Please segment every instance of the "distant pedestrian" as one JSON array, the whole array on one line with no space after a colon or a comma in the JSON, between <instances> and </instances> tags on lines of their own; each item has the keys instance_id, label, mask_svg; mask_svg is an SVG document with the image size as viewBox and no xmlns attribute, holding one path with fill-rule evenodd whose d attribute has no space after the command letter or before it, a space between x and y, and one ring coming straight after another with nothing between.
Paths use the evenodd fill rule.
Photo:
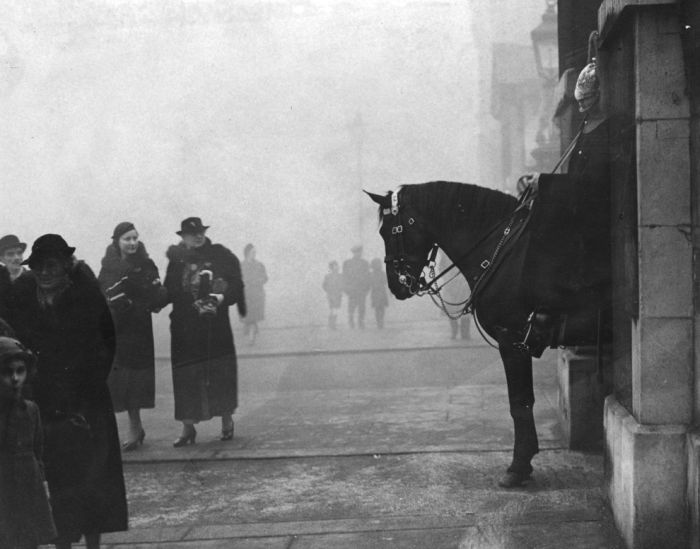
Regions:
<instances>
[{"instance_id":1,"label":"distant pedestrian","mask_svg":"<svg viewBox=\"0 0 700 549\"><path fill-rule=\"evenodd\" d=\"M5 266L13 283L19 277L28 272L22 264L24 251L26 250L26 243L20 242L19 238L13 234L9 234L0 238L0 263Z\"/></svg>"},{"instance_id":2,"label":"distant pedestrian","mask_svg":"<svg viewBox=\"0 0 700 549\"><path fill-rule=\"evenodd\" d=\"M127 530L127 506L118 434L107 381L114 357L115 343L114 326L106 300L91 269L72 255L74 251L59 234L47 234L37 238L27 261L33 276L19 277L13 287L13 300L8 320L22 342L35 352L37 357L37 375L32 379L31 387L45 427L45 448L44 457L54 519L59 535L55 543L59 549L69 548L84 535L87 549L99 548L100 533Z\"/></svg>"},{"instance_id":3,"label":"distant pedestrian","mask_svg":"<svg viewBox=\"0 0 700 549\"><path fill-rule=\"evenodd\" d=\"M385 310L389 305L387 289L387 279L384 270L384 266L382 260L378 258L374 258L370 264L371 269L370 276L370 282L371 286L370 293L370 303L374 310L377 328L384 329L384 324Z\"/></svg>"},{"instance_id":4,"label":"distant pedestrian","mask_svg":"<svg viewBox=\"0 0 700 549\"><path fill-rule=\"evenodd\" d=\"M167 302L167 292L161 284L157 267L150 258L143 243L139 239L139 234L132 222L122 222L116 226L101 262L101 270L98 277L101 287L107 298L115 325L116 335L116 354L108 382L115 412L128 412L130 426L128 439L122 444L122 451L134 451L143 443L145 434L140 415L140 409L151 409L155 407L155 364L152 313L159 311Z\"/></svg>"},{"instance_id":5,"label":"distant pedestrian","mask_svg":"<svg viewBox=\"0 0 700 549\"><path fill-rule=\"evenodd\" d=\"M22 387L29 376L33 373L36 358L18 341L8 337L0 337L0 547L8 549L35 549L38 545L49 543L57 536L49 502L48 485L45 479L42 459L43 449L43 431L38 408L35 403L21 397Z\"/></svg>"},{"instance_id":6,"label":"distant pedestrian","mask_svg":"<svg viewBox=\"0 0 700 549\"><path fill-rule=\"evenodd\" d=\"M237 406L237 359L229 317L229 307L237 303L239 314L245 317L245 304L239 259L223 245L212 243L205 235L208 228L197 216L182 220L181 229L177 233L182 239L180 243L169 248L167 254L169 261L165 281L172 307L170 317L172 370L175 405L175 419L183 423L182 433L172 446L179 447L195 443L196 433L194 424L220 415L222 430L220 440L232 440L234 431L233 414Z\"/></svg>"},{"instance_id":7,"label":"distant pedestrian","mask_svg":"<svg viewBox=\"0 0 700 549\"><path fill-rule=\"evenodd\" d=\"M339 271L339 266L337 261L334 260L328 263L329 272L325 276L323 282L322 287L326 294L329 307L328 325L332 329L337 329L337 313L341 306L343 290L343 278Z\"/></svg>"},{"instance_id":8,"label":"distant pedestrian","mask_svg":"<svg viewBox=\"0 0 700 549\"><path fill-rule=\"evenodd\" d=\"M258 323L265 319L265 293L264 286L267 282L268 278L265 267L261 262L256 259L256 248L250 243L244 247L244 259L241 264L241 269L243 278L246 307L246 315L242 319L244 326L244 333L248 338L251 345L255 343L256 338L259 331Z\"/></svg>"},{"instance_id":9,"label":"distant pedestrian","mask_svg":"<svg viewBox=\"0 0 700 549\"><path fill-rule=\"evenodd\" d=\"M344 262L342 271L344 290L348 297L348 312L349 324L351 328L355 328L355 312L357 312L357 326L361 329L365 327L364 319L365 319L366 298L370 288L370 281L369 264L366 260L362 258L362 246L356 245L351 250L353 257Z\"/></svg>"}]
</instances>

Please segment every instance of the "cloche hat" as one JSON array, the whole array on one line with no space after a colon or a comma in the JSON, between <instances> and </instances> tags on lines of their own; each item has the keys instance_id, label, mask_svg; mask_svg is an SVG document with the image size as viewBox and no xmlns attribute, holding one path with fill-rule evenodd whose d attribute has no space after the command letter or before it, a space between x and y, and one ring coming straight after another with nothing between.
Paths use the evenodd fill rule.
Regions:
<instances>
[{"instance_id":1,"label":"cloche hat","mask_svg":"<svg viewBox=\"0 0 700 549\"><path fill-rule=\"evenodd\" d=\"M49 233L41 236L35 240L32 246L31 255L21 264L30 264L46 256L55 256L63 258L70 258L76 249L68 245L61 235Z\"/></svg>"}]
</instances>

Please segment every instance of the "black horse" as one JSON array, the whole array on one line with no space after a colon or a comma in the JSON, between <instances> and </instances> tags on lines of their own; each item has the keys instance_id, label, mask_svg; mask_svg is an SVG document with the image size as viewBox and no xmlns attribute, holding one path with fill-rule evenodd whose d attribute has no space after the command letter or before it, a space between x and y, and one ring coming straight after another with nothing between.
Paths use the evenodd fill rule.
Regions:
<instances>
[{"instance_id":1,"label":"black horse","mask_svg":"<svg viewBox=\"0 0 700 549\"><path fill-rule=\"evenodd\" d=\"M514 449L512 462L499 484L505 487L518 486L530 478L532 471L531 460L539 449L533 414L534 397L532 367L532 356L539 356L547 346L595 343L600 337L599 327L593 320L600 319L601 289L564 273L577 273L576 232L572 228L572 216L563 208L547 208L538 212L537 198L518 199L501 192L467 184L439 181L405 186L383 196L367 193L379 205L380 233L384 240L386 269L389 287L395 297L402 300L417 294L438 292L442 275L426 280L424 270L427 265L433 266L437 247L441 248L470 283L471 295L465 306L475 317L485 333L496 342L505 368L511 415L514 423ZM557 234L552 235L552 223L559 224ZM560 250L562 241L569 243Z\"/></svg>"}]
</instances>

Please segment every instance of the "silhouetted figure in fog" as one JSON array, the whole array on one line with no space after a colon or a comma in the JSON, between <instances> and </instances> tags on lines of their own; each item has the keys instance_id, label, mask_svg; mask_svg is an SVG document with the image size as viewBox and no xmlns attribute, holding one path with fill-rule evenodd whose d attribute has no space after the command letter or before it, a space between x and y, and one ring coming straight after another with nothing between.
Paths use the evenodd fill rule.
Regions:
<instances>
[{"instance_id":1,"label":"silhouetted figure in fog","mask_svg":"<svg viewBox=\"0 0 700 549\"><path fill-rule=\"evenodd\" d=\"M264 286L267 282L268 278L265 267L262 263L256 260L256 248L250 243L244 247L244 259L241 264L241 269L243 278L246 307L246 315L242 319L244 326L244 333L249 339L249 344L254 345L259 329L258 323L264 319L265 311L265 293Z\"/></svg>"},{"instance_id":2,"label":"silhouetted figure in fog","mask_svg":"<svg viewBox=\"0 0 700 549\"><path fill-rule=\"evenodd\" d=\"M108 301L116 329L116 352L113 367L108 380L115 412L128 411L130 426L129 438L122 444L123 451L133 451L143 444L145 434L140 415L140 409L151 409L155 407L155 365L153 331L151 314L160 310L167 303L167 292L161 284L157 267L148 254L134 225L129 222L121 222L114 228L111 242L105 250L98 279Z\"/></svg>"},{"instance_id":3,"label":"silhouetted figure in fog","mask_svg":"<svg viewBox=\"0 0 700 549\"><path fill-rule=\"evenodd\" d=\"M384 329L384 324L385 310L388 306L387 280L384 271L384 265L381 259L375 257L371 262L370 285L371 283L370 296L370 301L375 313L376 326L380 329Z\"/></svg>"},{"instance_id":4,"label":"silhouetted figure in fog","mask_svg":"<svg viewBox=\"0 0 700 549\"><path fill-rule=\"evenodd\" d=\"M175 419L183 423L182 434L172 445L179 447L195 443L196 433L194 424L220 415L222 430L220 440L232 440L234 431L233 414L237 406L237 359L229 317L229 307L237 303L239 314L246 315L240 264L238 258L224 246L212 243L205 235L208 226L203 225L200 218L191 217L182 221L181 228L177 233L183 241L169 248L167 254L169 261L165 281L169 299L172 303L171 322L171 354L175 409Z\"/></svg>"},{"instance_id":5,"label":"silhouetted figure in fog","mask_svg":"<svg viewBox=\"0 0 700 549\"><path fill-rule=\"evenodd\" d=\"M54 519L59 536L55 543L57 548L68 548L84 535L87 548L99 548L100 533L127 530L127 507L117 427L107 383L115 352L115 331L109 308L92 270L73 256L74 249L58 234L45 234L34 242L31 255L25 262L31 268L31 275L18 278L13 286L8 318L20 341L35 352L37 357L37 376L32 380L33 398L39 407L46 434L44 457Z\"/></svg>"},{"instance_id":6,"label":"silhouetted figure in fog","mask_svg":"<svg viewBox=\"0 0 700 549\"><path fill-rule=\"evenodd\" d=\"M339 271L339 266L337 261L331 261L328 266L329 272L325 275L322 286L326 294L329 307L328 327L334 330L337 328L337 314L342 302L343 286L343 278Z\"/></svg>"},{"instance_id":7,"label":"silhouetted figure in fog","mask_svg":"<svg viewBox=\"0 0 700 549\"><path fill-rule=\"evenodd\" d=\"M348 314L349 324L351 328L355 328L355 311L357 311L357 325L360 329L365 327L364 318L365 318L366 298L370 288L370 281L369 264L366 260L362 258L362 246L356 245L351 250L353 257L344 262L342 272L344 290L348 297Z\"/></svg>"}]
</instances>

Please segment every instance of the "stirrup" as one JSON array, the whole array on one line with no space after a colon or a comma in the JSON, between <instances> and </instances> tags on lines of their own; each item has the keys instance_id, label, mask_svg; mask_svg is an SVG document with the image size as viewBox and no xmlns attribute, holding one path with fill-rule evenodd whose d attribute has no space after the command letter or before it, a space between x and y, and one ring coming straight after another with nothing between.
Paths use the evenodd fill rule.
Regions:
<instances>
[{"instance_id":1,"label":"stirrup","mask_svg":"<svg viewBox=\"0 0 700 549\"><path fill-rule=\"evenodd\" d=\"M517 351L528 354L536 358L540 358L546 348L553 344L554 323L554 316L546 311L536 309L528 316L525 335L522 341L513 344Z\"/></svg>"}]
</instances>

